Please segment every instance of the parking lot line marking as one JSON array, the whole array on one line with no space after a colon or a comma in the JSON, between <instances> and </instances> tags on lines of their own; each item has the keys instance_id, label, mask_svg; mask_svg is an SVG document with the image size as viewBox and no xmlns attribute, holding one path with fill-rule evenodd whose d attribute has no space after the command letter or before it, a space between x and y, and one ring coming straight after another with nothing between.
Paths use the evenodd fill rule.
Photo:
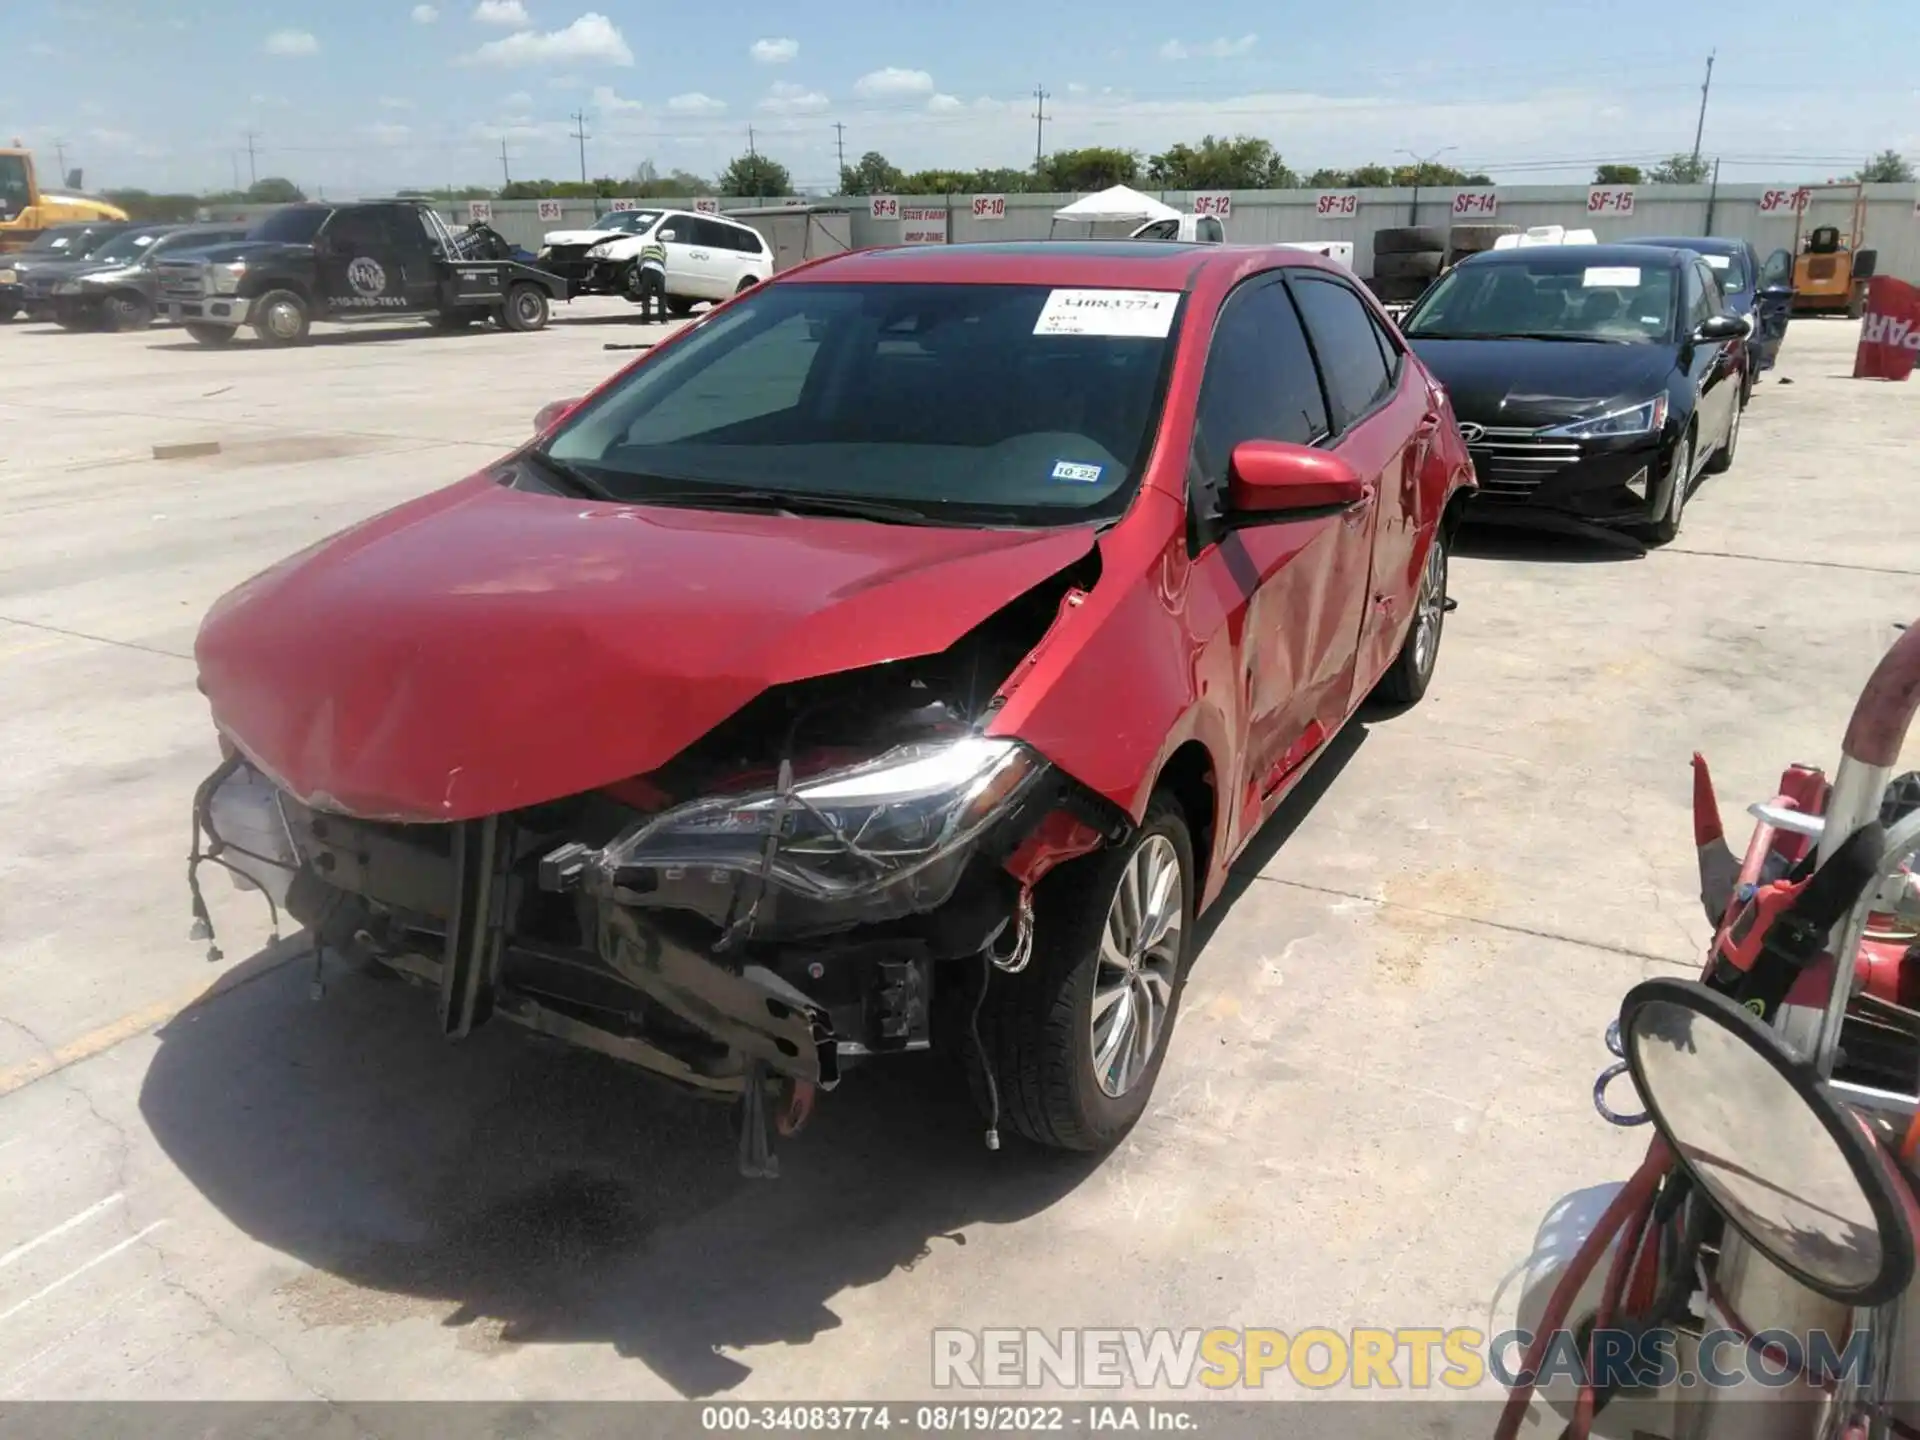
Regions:
<instances>
[{"instance_id":1,"label":"parking lot line marking","mask_svg":"<svg viewBox=\"0 0 1920 1440\"><path fill-rule=\"evenodd\" d=\"M133 1235L95 1256L72 1271L52 1282L0 1314L0 1324L4 1322L54 1293L89 1271L145 1239L149 1235L170 1222L161 1220L152 1223Z\"/></svg>"},{"instance_id":2,"label":"parking lot line marking","mask_svg":"<svg viewBox=\"0 0 1920 1440\"><path fill-rule=\"evenodd\" d=\"M3 1269L25 1255L65 1233L85 1223L123 1199L125 1192L116 1192L37 1236L0 1255L0 1269Z\"/></svg>"},{"instance_id":3,"label":"parking lot line marking","mask_svg":"<svg viewBox=\"0 0 1920 1440\"><path fill-rule=\"evenodd\" d=\"M1920 574L1917 570L1799 557L1776 557L1726 551L1692 549L1670 546L1663 548L1663 553L1754 562L1904 576Z\"/></svg>"},{"instance_id":4,"label":"parking lot line marking","mask_svg":"<svg viewBox=\"0 0 1920 1440\"><path fill-rule=\"evenodd\" d=\"M161 1026L177 1016L238 989L310 953L305 947L297 947L235 981L230 971L209 987L202 985L174 997L134 1011L45 1054L0 1071L0 1099L64 1069L107 1052L122 1043Z\"/></svg>"},{"instance_id":5,"label":"parking lot line marking","mask_svg":"<svg viewBox=\"0 0 1920 1440\"><path fill-rule=\"evenodd\" d=\"M0 623L17 626L53 635L135 650L172 659L190 661L194 658L189 654L182 654L133 641L119 640L38 622L0 615Z\"/></svg>"}]
</instances>

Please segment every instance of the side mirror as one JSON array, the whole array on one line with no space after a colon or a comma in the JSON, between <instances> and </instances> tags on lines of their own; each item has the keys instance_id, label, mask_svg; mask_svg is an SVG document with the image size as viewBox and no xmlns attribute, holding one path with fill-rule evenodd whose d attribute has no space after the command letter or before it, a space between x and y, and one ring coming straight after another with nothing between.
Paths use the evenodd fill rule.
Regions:
<instances>
[{"instance_id":1,"label":"side mirror","mask_svg":"<svg viewBox=\"0 0 1920 1440\"><path fill-rule=\"evenodd\" d=\"M1738 1002L1697 982L1662 977L1633 987L1623 1002L1618 1026L1627 1066L1655 1125L1681 1165L1729 1223L1776 1265L1822 1296L1858 1306L1874 1306L1904 1293L1915 1272L1913 1208L1900 1175L1873 1134L1826 1090L1813 1067L1785 1050L1772 1029Z\"/></svg>"},{"instance_id":2,"label":"side mirror","mask_svg":"<svg viewBox=\"0 0 1920 1440\"><path fill-rule=\"evenodd\" d=\"M580 402L580 397L550 402L539 410L534 417L534 427L536 434L544 434L574 409Z\"/></svg>"},{"instance_id":3,"label":"side mirror","mask_svg":"<svg viewBox=\"0 0 1920 1440\"><path fill-rule=\"evenodd\" d=\"M1358 472L1346 461L1328 452L1287 442L1249 439L1234 447L1229 466L1229 507L1232 512L1251 515L1275 515L1348 506L1367 498L1368 487Z\"/></svg>"},{"instance_id":4,"label":"side mirror","mask_svg":"<svg viewBox=\"0 0 1920 1440\"><path fill-rule=\"evenodd\" d=\"M1694 340L1702 342L1717 342L1744 338L1751 332L1748 323L1743 317L1727 314L1708 317L1693 333Z\"/></svg>"}]
</instances>

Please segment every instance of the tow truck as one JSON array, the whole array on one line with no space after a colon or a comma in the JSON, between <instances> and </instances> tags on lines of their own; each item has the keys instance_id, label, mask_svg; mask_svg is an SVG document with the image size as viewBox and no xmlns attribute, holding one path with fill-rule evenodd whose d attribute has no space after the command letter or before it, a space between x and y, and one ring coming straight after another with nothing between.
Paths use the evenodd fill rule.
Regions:
<instances>
[{"instance_id":1,"label":"tow truck","mask_svg":"<svg viewBox=\"0 0 1920 1440\"><path fill-rule=\"evenodd\" d=\"M342 204L301 204L284 207L263 218L243 241L208 248L157 265L160 295L166 315L202 345L224 346L247 324L265 345L284 346L305 342L313 322L349 323L400 318L427 318L440 330L457 330L489 317L507 331L536 331L548 324L551 301L566 298L566 281L539 268L501 257L473 231L456 236L427 202L398 199Z\"/></svg>"}]
</instances>

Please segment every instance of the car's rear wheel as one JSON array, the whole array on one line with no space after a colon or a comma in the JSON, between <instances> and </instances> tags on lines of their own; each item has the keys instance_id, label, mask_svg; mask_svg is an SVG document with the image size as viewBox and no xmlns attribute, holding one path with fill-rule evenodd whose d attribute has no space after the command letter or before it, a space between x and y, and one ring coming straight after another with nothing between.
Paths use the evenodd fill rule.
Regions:
<instances>
[{"instance_id":1,"label":"car's rear wheel","mask_svg":"<svg viewBox=\"0 0 1920 1440\"><path fill-rule=\"evenodd\" d=\"M1131 842L1072 863L1047 878L1036 890L1032 957L1024 971L991 975L980 1026L1003 1122L1028 1139L1050 1148L1086 1152L1108 1149L1124 1138L1146 1108L1171 1036L1193 944L1194 864L1189 830L1182 810L1170 796L1157 794ZM991 1105L991 1091L977 1085L976 1096Z\"/></svg>"},{"instance_id":2,"label":"car's rear wheel","mask_svg":"<svg viewBox=\"0 0 1920 1440\"><path fill-rule=\"evenodd\" d=\"M188 321L183 324L188 335L199 344L212 347L220 347L231 343L237 332L235 327Z\"/></svg>"},{"instance_id":3,"label":"car's rear wheel","mask_svg":"<svg viewBox=\"0 0 1920 1440\"><path fill-rule=\"evenodd\" d=\"M1672 463L1672 474L1665 511L1651 528L1651 541L1658 546L1669 543L1678 536L1692 475L1691 469L1694 445L1694 433L1690 429L1678 443Z\"/></svg>"},{"instance_id":4,"label":"car's rear wheel","mask_svg":"<svg viewBox=\"0 0 1920 1440\"><path fill-rule=\"evenodd\" d=\"M667 300L667 306L669 314L677 318L683 318L691 314L694 307L697 302L691 298L670 295Z\"/></svg>"},{"instance_id":5,"label":"car's rear wheel","mask_svg":"<svg viewBox=\"0 0 1920 1440\"><path fill-rule=\"evenodd\" d=\"M756 276L750 274L742 277L735 290L736 295L743 293L753 288L759 282Z\"/></svg>"},{"instance_id":6,"label":"car's rear wheel","mask_svg":"<svg viewBox=\"0 0 1920 1440\"><path fill-rule=\"evenodd\" d=\"M1376 687L1376 697L1391 704L1410 705L1424 697L1434 673L1443 632L1446 609L1449 568L1448 532L1444 522L1430 544L1415 598L1411 624L1401 650Z\"/></svg>"},{"instance_id":7,"label":"car's rear wheel","mask_svg":"<svg viewBox=\"0 0 1920 1440\"><path fill-rule=\"evenodd\" d=\"M1703 468L1703 473L1716 475L1727 472L1734 463L1743 412L1745 407L1745 395L1736 397L1724 442Z\"/></svg>"},{"instance_id":8,"label":"car's rear wheel","mask_svg":"<svg viewBox=\"0 0 1920 1440\"><path fill-rule=\"evenodd\" d=\"M295 292L285 289L269 291L258 299L253 306L253 325L256 334L263 343L276 347L300 344L308 338L310 327L310 313L305 301Z\"/></svg>"},{"instance_id":9,"label":"car's rear wheel","mask_svg":"<svg viewBox=\"0 0 1920 1440\"><path fill-rule=\"evenodd\" d=\"M501 322L504 328L518 332L531 332L543 329L549 321L549 307L546 294L537 286L527 283L513 285L507 294L501 314Z\"/></svg>"}]
</instances>

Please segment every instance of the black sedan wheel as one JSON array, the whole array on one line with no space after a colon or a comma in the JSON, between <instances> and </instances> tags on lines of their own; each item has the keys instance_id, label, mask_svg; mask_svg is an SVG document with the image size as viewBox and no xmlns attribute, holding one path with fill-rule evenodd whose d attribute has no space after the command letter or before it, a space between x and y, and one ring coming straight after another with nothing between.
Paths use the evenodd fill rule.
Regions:
<instances>
[{"instance_id":1,"label":"black sedan wheel","mask_svg":"<svg viewBox=\"0 0 1920 1440\"><path fill-rule=\"evenodd\" d=\"M1678 535L1689 488L1691 483L1694 446L1694 433L1690 430L1679 442L1674 453L1672 465L1672 475L1665 512L1652 526L1651 537L1654 544L1663 545L1671 542Z\"/></svg>"},{"instance_id":2,"label":"black sedan wheel","mask_svg":"<svg viewBox=\"0 0 1920 1440\"><path fill-rule=\"evenodd\" d=\"M1732 410L1725 439L1721 446L1703 468L1703 474L1723 474L1733 466L1745 404L1744 396L1737 398Z\"/></svg>"}]
</instances>

